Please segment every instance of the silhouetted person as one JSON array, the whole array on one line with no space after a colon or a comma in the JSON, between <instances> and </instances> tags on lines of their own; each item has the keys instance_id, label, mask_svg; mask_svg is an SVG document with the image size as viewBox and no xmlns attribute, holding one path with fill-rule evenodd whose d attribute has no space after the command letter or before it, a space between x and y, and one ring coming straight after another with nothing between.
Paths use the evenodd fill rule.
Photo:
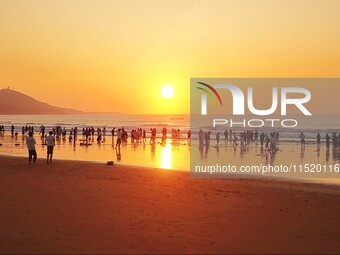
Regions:
<instances>
[{"instance_id":1,"label":"silhouetted person","mask_svg":"<svg viewBox=\"0 0 340 255\"><path fill-rule=\"evenodd\" d=\"M337 142L337 137L336 133L333 133L332 137L333 149L336 150L337 148L338 143Z\"/></svg>"},{"instance_id":2,"label":"silhouetted person","mask_svg":"<svg viewBox=\"0 0 340 255\"><path fill-rule=\"evenodd\" d=\"M263 132L260 134L260 141L261 147L263 147L264 141L265 136Z\"/></svg>"},{"instance_id":3,"label":"silhouetted person","mask_svg":"<svg viewBox=\"0 0 340 255\"><path fill-rule=\"evenodd\" d=\"M35 163L37 159L37 155L35 147L36 142L33 136L33 133L31 132L30 131L26 140L26 144L28 149L29 157L29 165L31 165L32 159L33 156L33 163Z\"/></svg>"},{"instance_id":4,"label":"silhouetted person","mask_svg":"<svg viewBox=\"0 0 340 255\"><path fill-rule=\"evenodd\" d=\"M49 131L49 136L46 137L47 153L47 164L52 163L53 152L55 144L55 139L53 135L53 132L51 131Z\"/></svg>"},{"instance_id":5,"label":"silhouetted person","mask_svg":"<svg viewBox=\"0 0 340 255\"><path fill-rule=\"evenodd\" d=\"M226 129L224 133L225 139L225 141L228 141L228 131Z\"/></svg>"},{"instance_id":6,"label":"silhouetted person","mask_svg":"<svg viewBox=\"0 0 340 255\"><path fill-rule=\"evenodd\" d=\"M305 147L305 136L303 132L301 132L300 136L301 146L304 147Z\"/></svg>"},{"instance_id":7,"label":"silhouetted person","mask_svg":"<svg viewBox=\"0 0 340 255\"><path fill-rule=\"evenodd\" d=\"M217 132L216 137L216 145L218 146L219 145L220 137L220 132Z\"/></svg>"},{"instance_id":8,"label":"silhouetted person","mask_svg":"<svg viewBox=\"0 0 340 255\"><path fill-rule=\"evenodd\" d=\"M115 147L117 150L117 146L119 151L120 149L121 144L122 140L122 137L123 133L121 129L118 129L117 134L117 142Z\"/></svg>"},{"instance_id":9,"label":"silhouetted person","mask_svg":"<svg viewBox=\"0 0 340 255\"><path fill-rule=\"evenodd\" d=\"M317 138L316 136L317 140L317 149L320 149L321 137L319 133L317 133Z\"/></svg>"},{"instance_id":10,"label":"silhouetted person","mask_svg":"<svg viewBox=\"0 0 340 255\"><path fill-rule=\"evenodd\" d=\"M326 146L327 150L329 150L330 144L330 135L329 137L328 132L325 137L326 142Z\"/></svg>"}]
</instances>

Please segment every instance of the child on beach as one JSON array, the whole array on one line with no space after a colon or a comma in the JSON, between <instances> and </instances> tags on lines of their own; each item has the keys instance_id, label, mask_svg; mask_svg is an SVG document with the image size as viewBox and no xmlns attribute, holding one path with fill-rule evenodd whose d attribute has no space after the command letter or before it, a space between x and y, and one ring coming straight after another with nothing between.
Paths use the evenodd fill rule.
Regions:
<instances>
[{"instance_id":1,"label":"child on beach","mask_svg":"<svg viewBox=\"0 0 340 255\"><path fill-rule=\"evenodd\" d=\"M47 164L52 163L53 152L55 144L55 139L53 135L53 132L51 131L49 131L49 135L46 137L47 153Z\"/></svg>"},{"instance_id":2,"label":"child on beach","mask_svg":"<svg viewBox=\"0 0 340 255\"><path fill-rule=\"evenodd\" d=\"M33 136L33 133L31 132L30 131L26 140L26 144L28 149L29 157L29 165L31 165L32 159L33 156L33 163L36 163L37 157L37 155L35 147L36 142Z\"/></svg>"}]
</instances>

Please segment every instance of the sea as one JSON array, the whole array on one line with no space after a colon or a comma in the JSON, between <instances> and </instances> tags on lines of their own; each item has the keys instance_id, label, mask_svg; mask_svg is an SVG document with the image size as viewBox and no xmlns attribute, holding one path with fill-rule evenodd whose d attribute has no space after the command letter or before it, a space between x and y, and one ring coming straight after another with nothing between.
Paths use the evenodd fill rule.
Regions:
<instances>
[{"instance_id":1,"label":"sea","mask_svg":"<svg viewBox=\"0 0 340 255\"><path fill-rule=\"evenodd\" d=\"M167 128L168 132L172 129L180 129L183 137L186 138L186 134L190 128L192 135L192 139L197 139L198 130L202 129L206 131L209 130L214 134L226 130L232 130L238 132L248 129L257 130L261 132L267 133L276 131L280 133L280 137L285 138L289 141L299 139L299 134L303 131L307 139L315 139L318 132L323 136L334 133L340 133L340 115L316 115L309 118L297 116L293 118L298 121L298 126L294 128L275 127L273 128L267 125L261 128L245 128L238 125L232 127L225 125L214 127L209 123L202 123L201 125L190 126L190 114L172 115L152 115L122 114L119 113L115 114L92 114L70 115L0 115L0 125L5 125L5 130L10 131L11 124L15 126L17 132L21 133L21 127L26 125L34 127L35 131L38 131L41 125L45 126L47 131L58 126L65 127L68 132L72 128L76 127L80 130L87 127L94 127L94 129L106 127L108 133L113 127L118 128L123 128L128 131L139 128L145 129L148 134L151 128L156 128L160 136L162 128ZM248 118L234 118L235 121L241 121ZM280 119L274 116L273 119ZM227 120L232 118L227 116Z\"/></svg>"}]
</instances>

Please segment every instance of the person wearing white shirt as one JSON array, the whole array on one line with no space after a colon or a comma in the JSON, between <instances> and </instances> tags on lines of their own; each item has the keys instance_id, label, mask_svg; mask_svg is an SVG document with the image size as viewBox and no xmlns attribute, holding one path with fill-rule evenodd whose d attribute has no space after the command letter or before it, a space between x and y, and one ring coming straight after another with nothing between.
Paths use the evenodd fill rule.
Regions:
<instances>
[{"instance_id":1,"label":"person wearing white shirt","mask_svg":"<svg viewBox=\"0 0 340 255\"><path fill-rule=\"evenodd\" d=\"M26 144L28 149L29 155L29 165L31 165L32 159L33 156L33 163L36 163L37 157L37 155L35 147L36 142L33 136L33 133L31 132L30 131L26 140Z\"/></svg>"},{"instance_id":2,"label":"person wearing white shirt","mask_svg":"<svg viewBox=\"0 0 340 255\"><path fill-rule=\"evenodd\" d=\"M55 143L55 139L53 135L53 133L51 130L49 133L49 136L46 137L47 153L47 164L52 163L53 152Z\"/></svg>"}]
</instances>

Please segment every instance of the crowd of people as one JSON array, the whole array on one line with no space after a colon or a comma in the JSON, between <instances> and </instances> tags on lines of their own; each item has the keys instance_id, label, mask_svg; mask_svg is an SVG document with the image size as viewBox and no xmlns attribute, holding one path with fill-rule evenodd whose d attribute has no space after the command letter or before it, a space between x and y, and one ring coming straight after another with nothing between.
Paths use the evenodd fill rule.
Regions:
<instances>
[{"instance_id":1,"label":"crowd of people","mask_svg":"<svg viewBox=\"0 0 340 255\"><path fill-rule=\"evenodd\" d=\"M81 141L81 145L91 145L96 138L97 143L105 142L107 134L106 127L101 128L87 127L83 127L81 132L82 138L78 138L78 128L74 127L67 130L65 127L57 126L50 128L51 129L47 134L45 125L41 125L39 129L39 135L44 145L47 145L47 163L52 163L53 149L56 140L66 140L68 134L68 141L75 143L77 140ZM261 134L256 130L247 130L243 132L238 132L231 130L225 130L223 133L219 131L215 132L216 146L219 146L221 139L221 134L223 134L225 142L230 142L235 149L238 145L243 150L252 143L259 144L267 152L274 153L278 150L279 140L279 132L274 132L267 134L263 132ZM35 147L36 142L34 138L34 127L26 125L21 127L21 131L24 139L27 133L26 143L29 153L29 163L35 162L37 157ZM112 142L119 151L122 143L126 143L129 137L128 132L123 128L116 129L114 126L111 130L111 136ZM161 144L165 144L170 137L175 145L183 136L180 129L171 129L171 133L164 127L161 132ZM144 128L131 129L130 137L132 143L147 143L147 133ZM327 151L332 143L334 151L340 147L340 134L333 133L331 136L327 133L324 137ZM199 128L198 135L198 139L199 147L209 147L211 142L211 131L204 131ZM151 128L149 134L150 140L150 144L156 144L157 132L156 128ZM302 131L299 136L301 144L301 148L304 149L306 144L305 134ZM319 151L321 142L321 134L317 132L316 139L316 143ZM17 138L18 134L13 124L10 128L12 137ZM188 130L185 137L189 142L191 138L191 131ZM4 134L5 130L4 125L0 125L0 132Z\"/></svg>"},{"instance_id":2,"label":"crowd of people","mask_svg":"<svg viewBox=\"0 0 340 255\"><path fill-rule=\"evenodd\" d=\"M96 140L98 144L106 141L107 131L106 127L101 128L87 127L83 127L79 133L78 127L73 127L67 130L66 128L58 125L54 127L53 126L49 132L46 132L46 128L43 124L39 128L39 135L43 145L47 145L47 163L52 163L53 151L56 141L66 140L68 135L68 141L75 143L80 140L80 144L85 146L90 145ZM37 153L35 147L36 141L34 137L35 129L33 126L26 125L21 127L22 138L26 138L26 144L29 156L29 164L37 162ZM116 129L114 126L110 131L113 146L115 143L115 149L119 151L122 143L126 143L129 138L128 132L123 128ZM132 129L130 135L132 143L147 143L147 134L146 129L138 128L136 129ZM181 137L181 133L180 129L171 129L171 137L173 142L180 141ZM150 128L150 144L156 144L157 132L156 128ZM161 143L164 144L167 142L168 132L166 128L163 128L162 132ZM17 139L18 134L15 130L14 124L10 126L11 135ZM0 127L0 131L3 135L5 128L2 124ZM191 133L189 130L187 134L187 139L190 139ZM78 136L82 134L82 138Z\"/></svg>"},{"instance_id":3,"label":"crowd of people","mask_svg":"<svg viewBox=\"0 0 340 255\"><path fill-rule=\"evenodd\" d=\"M225 142L231 142L233 147L236 148L239 144L241 149L245 149L249 145L252 143L258 144L259 142L262 149L263 147L267 152L274 153L278 150L279 140L279 132L274 132L267 134L263 132L261 134L257 131L247 130L243 132L236 132L232 130L225 130L223 133ZM331 142L333 146L333 151L340 147L340 134L333 133L331 137L327 132L324 139L325 139L326 149L329 151L330 147ZM211 130L205 131L199 128L198 135L199 145L200 147L204 146L209 147L211 140ZM301 149L305 149L306 141L305 135L302 131L299 136L300 141L301 145ZM215 135L216 146L219 146L221 138L221 132L217 131ZM321 137L320 133L317 133L316 138L317 149L320 150L321 142Z\"/></svg>"}]
</instances>

